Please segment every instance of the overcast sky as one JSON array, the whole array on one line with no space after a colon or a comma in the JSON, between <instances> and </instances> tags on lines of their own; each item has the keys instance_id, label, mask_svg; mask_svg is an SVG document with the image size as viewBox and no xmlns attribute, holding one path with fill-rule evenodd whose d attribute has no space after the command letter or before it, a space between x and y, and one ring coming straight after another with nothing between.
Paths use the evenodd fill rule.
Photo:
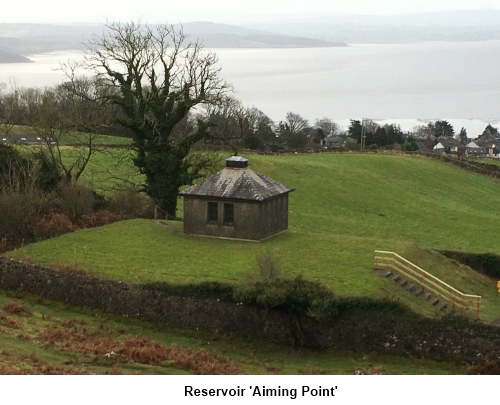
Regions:
<instances>
[{"instance_id":1,"label":"overcast sky","mask_svg":"<svg viewBox=\"0 0 500 405\"><path fill-rule=\"evenodd\" d=\"M232 16L286 14L295 13L333 13L376 14L383 15L455 10L482 9L500 9L500 0L306 0L200 0L84 0L14 0L4 7L0 16L0 22L102 22L105 16L112 20L123 20L136 19L142 16L143 21L151 23L166 22L187 22L196 20L225 21Z\"/></svg>"}]
</instances>

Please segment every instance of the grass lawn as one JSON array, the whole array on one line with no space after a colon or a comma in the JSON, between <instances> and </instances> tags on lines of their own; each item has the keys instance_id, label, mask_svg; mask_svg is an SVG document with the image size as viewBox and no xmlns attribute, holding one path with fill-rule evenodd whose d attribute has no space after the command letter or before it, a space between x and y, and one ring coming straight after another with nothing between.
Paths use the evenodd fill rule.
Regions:
<instances>
[{"instance_id":1,"label":"grass lawn","mask_svg":"<svg viewBox=\"0 0 500 405\"><path fill-rule=\"evenodd\" d=\"M405 292L394 283L372 274L374 250L392 250L402 255L465 293L483 295L482 319L492 320L500 317L500 302L493 282L427 249L441 249L500 253L496 238L500 220L496 207L500 197L499 182L432 159L388 154L317 154L311 155L271 156L249 155L250 165L253 169L296 189L290 196L289 217L289 232L259 243L224 240L184 235L146 220L127 221L100 228L85 230L27 246L23 249L9 254L18 257L26 255L43 264L76 264L99 276L131 282L140 282L165 280L178 283L208 280L224 280L237 283L256 271L256 255L268 249L281 258L282 266L292 275L301 273L308 278L320 281L332 288L337 295L350 296L396 297L413 309L432 317L441 315L432 306ZM100 163L109 166L111 158Z\"/></svg>"}]
</instances>

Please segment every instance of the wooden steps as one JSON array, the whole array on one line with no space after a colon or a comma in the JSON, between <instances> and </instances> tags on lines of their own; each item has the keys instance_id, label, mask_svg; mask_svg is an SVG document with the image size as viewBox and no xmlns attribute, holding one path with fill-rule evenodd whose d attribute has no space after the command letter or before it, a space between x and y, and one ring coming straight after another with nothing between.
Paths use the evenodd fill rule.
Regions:
<instances>
[{"instance_id":1,"label":"wooden steps","mask_svg":"<svg viewBox=\"0 0 500 405\"><path fill-rule=\"evenodd\" d=\"M392 271L378 270L374 270L372 273L384 276L389 279L393 281L401 287L410 293L424 300L438 309L444 312L448 315L457 315L456 311L449 307L447 303L440 301L438 297L434 297L429 293L425 292L420 286L413 284L399 275L391 272Z\"/></svg>"}]
</instances>

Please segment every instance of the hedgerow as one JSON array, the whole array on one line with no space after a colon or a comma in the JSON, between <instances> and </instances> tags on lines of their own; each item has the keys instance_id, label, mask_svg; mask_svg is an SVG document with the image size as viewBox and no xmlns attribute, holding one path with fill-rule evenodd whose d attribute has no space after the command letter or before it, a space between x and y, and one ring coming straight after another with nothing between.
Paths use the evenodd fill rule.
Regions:
<instances>
[{"instance_id":1,"label":"hedgerow","mask_svg":"<svg viewBox=\"0 0 500 405\"><path fill-rule=\"evenodd\" d=\"M462 264L466 265L478 272L491 277L500 279L500 256L492 253L473 253L454 251L438 251L447 257L455 260Z\"/></svg>"},{"instance_id":2,"label":"hedgerow","mask_svg":"<svg viewBox=\"0 0 500 405\"><path fill-rule=\"evenodd\" d=\"M295 315L306 315L317 319L334 316L337 312L337 303L333 292L322 284L317 282L304 279L301 275L291 279L286 279L278 278L259 281L241 285L235 290L234 299L238 301L266 309L275 309L285 311Z\"/></svg>"}]
</instances>

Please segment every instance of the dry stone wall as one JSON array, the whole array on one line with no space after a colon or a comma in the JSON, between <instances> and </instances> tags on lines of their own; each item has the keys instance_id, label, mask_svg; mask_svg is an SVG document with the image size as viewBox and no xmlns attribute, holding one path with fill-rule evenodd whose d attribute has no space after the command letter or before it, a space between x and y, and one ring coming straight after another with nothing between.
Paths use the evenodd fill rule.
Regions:
<instances>
[{"instance_id":1,"label":"dry stone wall","mask_svg":"<svg viewBox=\"0 0 500 405\"><path fill-rule=\"evenodd\" d=\"M363 352L462 361L469 363L480 362L487 358L500 359L500 329L484 324L452 320L441 322L424 319L408 319L359 311L342 311L335 320L320 322L308 317L298 317L277 311L267 311L233 302L226 302L210 299L176 296L163 292L143 290L136 285L69 272L54 270L0 258L0 289L22 291L37 294L49 299L151 321L161 320L172 326L183 328L200 329L212 332L251 338L259 338L278 343L313 348L335 348Z\"/></svg>"}]
</instances>

